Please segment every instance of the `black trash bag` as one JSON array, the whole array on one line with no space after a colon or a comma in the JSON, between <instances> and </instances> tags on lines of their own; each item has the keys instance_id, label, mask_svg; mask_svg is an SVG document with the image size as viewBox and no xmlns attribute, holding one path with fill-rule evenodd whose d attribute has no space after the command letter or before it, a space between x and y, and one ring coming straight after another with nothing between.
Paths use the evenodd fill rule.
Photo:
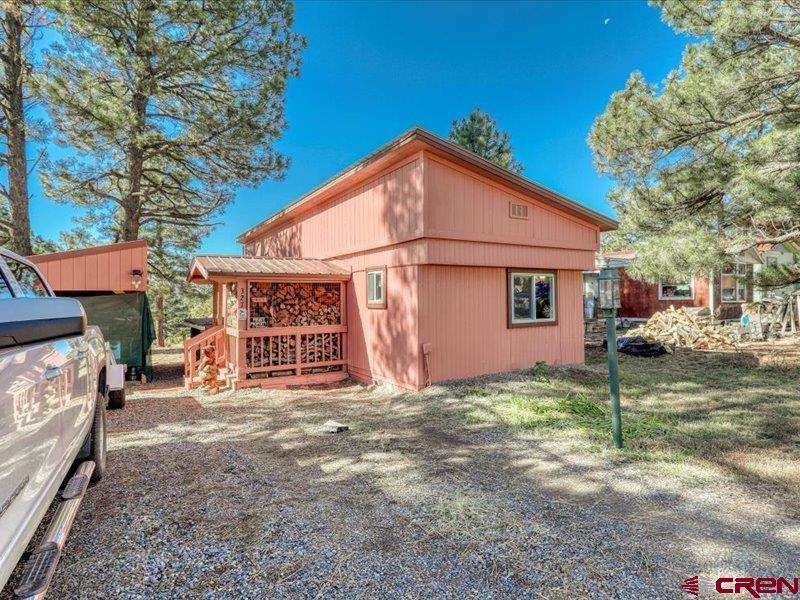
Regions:
<instances>
[{"instance_id":1,"label":"black trash bag","mask_svg":"<svg viewBox=\"0 0 800 600\"><path fill-rule=\"evenodd\" d=\"M639 357L654 357L669 353L661 342L649 342L641 336L622 336L617 339L617 348L619 352ZM607 348L607 340L603 340L602 348Z\"/></svg>"}]
</instances>

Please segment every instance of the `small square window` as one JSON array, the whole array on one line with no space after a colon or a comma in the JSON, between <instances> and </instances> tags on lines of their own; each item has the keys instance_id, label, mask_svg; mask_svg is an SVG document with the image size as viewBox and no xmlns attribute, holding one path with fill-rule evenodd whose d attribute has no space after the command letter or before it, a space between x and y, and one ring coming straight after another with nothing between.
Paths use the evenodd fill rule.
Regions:
<instances>
[{"instance_id":1,"label":"small square window","mask_svg":"<svg viewBox=\"0 0 800 600\"><path fill-rule=\"evenodd\" d=\"M366 271L367 293L367 306L370 308L386 308L386 267L380 267L378 268L368 268Z\"/></svg>"},{"instance_id":2,"label":"small square window","mask_svg":"<svg viewBox=\"0 0 800 600\"><path fill-rule=\"evenodd\" d=\"M524 204L512 203L510 205L510 216L513 218L524 219L528 219L528 206Z\"/></svg>"}]
</instances>

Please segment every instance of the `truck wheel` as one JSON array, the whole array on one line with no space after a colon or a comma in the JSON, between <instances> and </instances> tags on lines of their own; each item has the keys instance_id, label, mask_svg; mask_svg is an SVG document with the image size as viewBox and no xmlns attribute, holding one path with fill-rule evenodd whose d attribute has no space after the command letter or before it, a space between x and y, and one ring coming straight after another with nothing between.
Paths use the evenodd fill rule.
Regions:
<instances>
[{"instance_id":1,"label":"truck wheel","mask_svg":"<svg viewBox=\"0 0 800 600\"><path fill-rule=\"evenodd\" d=\"M112 390L108 392L108 408L112 410L122 409L125 405L126 399L125 389L124 388L120 390Z\"/></svg>"},{"instance_id":2,"label":"truck wheel","mask_svg":"<svg viewBox=\"0 0 800 600\"><path fill-rule=\"evenodd\" d=\"M102 394L98 393L97 398L93 422L91 430L90 454L89 459L95 461L95 468L91 478L91 483L96 483L102 479L106 469L106 456L107 452L106 431L106 408L104 398Z\"/></svg>"}]
</instances>

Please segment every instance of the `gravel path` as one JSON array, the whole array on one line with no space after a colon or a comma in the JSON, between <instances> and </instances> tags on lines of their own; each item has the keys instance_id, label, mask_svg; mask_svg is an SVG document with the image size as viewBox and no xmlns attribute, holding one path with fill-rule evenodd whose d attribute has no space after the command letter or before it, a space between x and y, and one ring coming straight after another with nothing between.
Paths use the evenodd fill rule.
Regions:
<instances>
[{"instance_id":1,"label":"gravel path","mask_svg":"<svg viewBox=\"0 0 800 600\"><path fill-rule=\"evenodd\" d=\"M679 584L689 575L701 575L701 596L709 596L712 576L798 575L800 529L780 508L733 485L711 486L649 472L634 464L614 464L608 457L577 452L568 445L470 424L458 418L460 403L440 387L412 397L351 385L318 390L258 391L204 396L161 385L141 388L130 396L127 408L109 413L109 472L89 494L77 520L48 598L179 598L685 598ZM331 418L350 424L349 433L319 434L318 425Z\"/></svg>"}]
</instances>

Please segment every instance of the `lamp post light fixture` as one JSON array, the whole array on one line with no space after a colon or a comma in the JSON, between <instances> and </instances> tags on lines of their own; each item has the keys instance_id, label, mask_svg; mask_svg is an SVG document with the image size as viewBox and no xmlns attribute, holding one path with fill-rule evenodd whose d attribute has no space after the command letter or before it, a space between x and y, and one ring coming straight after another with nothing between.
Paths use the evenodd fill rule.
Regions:
<instances>
[{"instance_id":1,"label":"lamp post light fixture","mask_svg":"<svg viewBox=\"0 0 800 600\"><path fill-rule=\"evenodd\" d=\"M610 386L610 396L612 412L612 426L614 443L617 448L622 448L622 432L619 391L618 364L616 330L616 319L617 309L621 306L619 274L617 269L607 267L600 270L598 279L599 283L599 301L606 323L606 331Z\"/></svg>"}]
</instances>

